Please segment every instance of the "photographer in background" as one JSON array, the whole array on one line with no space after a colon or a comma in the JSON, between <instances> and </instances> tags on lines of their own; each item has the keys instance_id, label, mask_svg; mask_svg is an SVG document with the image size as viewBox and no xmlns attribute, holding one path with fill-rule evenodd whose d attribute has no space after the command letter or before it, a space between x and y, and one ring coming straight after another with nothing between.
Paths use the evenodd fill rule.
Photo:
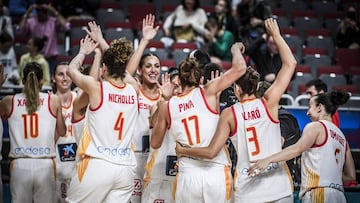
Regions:
<instances>
[{"instance_id":1,"label":"photographer in background","mask_svg":"<svg viewBox=\"0 0 360 203\"><path fill-rule=\"evenodd\" d=\"M357 9L355 6L351 5L352 6L347 7L346 11L345 16L340 23L337 30L336 37L336 46L339 48L360 49L360 27L359 14Z\"/></svg>"}]
</instances>

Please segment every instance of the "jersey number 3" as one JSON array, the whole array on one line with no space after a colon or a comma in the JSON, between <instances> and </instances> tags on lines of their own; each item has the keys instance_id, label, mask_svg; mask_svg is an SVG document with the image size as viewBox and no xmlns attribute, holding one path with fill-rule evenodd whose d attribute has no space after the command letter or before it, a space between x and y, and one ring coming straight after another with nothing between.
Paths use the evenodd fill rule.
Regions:
<instances>
[{"instance_id":1,"label":"jersey number 3","mask_svg":"<svg viewBox=\"0 0 360 203\"><path fill-rule=\"evenodd\" d=\"M247 129L246 127L246 132L250 132L252 134L251 138L249 135L248 138L248 142L254 142L255 150L251 152L251 155L254 156L258 155L260 153L258 137L257 136L257 132L255 127L248 127Z\"/></svg>"}]
</instances>

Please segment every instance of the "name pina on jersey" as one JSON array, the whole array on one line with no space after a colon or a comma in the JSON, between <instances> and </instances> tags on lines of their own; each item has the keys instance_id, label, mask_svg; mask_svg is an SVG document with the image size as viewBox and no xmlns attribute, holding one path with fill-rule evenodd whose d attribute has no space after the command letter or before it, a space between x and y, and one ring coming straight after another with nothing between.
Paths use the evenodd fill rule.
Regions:
<instances>
[{"instance_id":1,"label":"name pina on jersey","mask_svg":"<svg viewBox=\"0 0 360 203\"><path fill-rule=\"evenodd\" d=\"M179 112L185 111L190 109L194 108L194 104L193 104L192 100L187 101L189 102L183 103L178 105L179 109Z\"/></svg>"},{"instance_id":2,"label":"name pina on jersey","mask_svg":"<svg viewBox=\"0 0 360 203\"><path fill-rule=\"evenodd\" d=\"M22 99L20 98L18 99L17 100L17 106L19 107L26 106L26 99ZM38 99L40 100L40 105L43 105L44 104L44 100L46 99L43 98Z\"/></svg>"},{"instance_id":3,"label":"name pina on jersey","mask_svg":"<svg viewBox=\"0 0 360 203\"><path fill-rule=\"evenodd\" d=\"M136 100L135 96L131 95L112 94L109 94L108 97L108 101L113 103L130 104L134 104L135 102L135 98Z\"/></svg>"}]
</instances>

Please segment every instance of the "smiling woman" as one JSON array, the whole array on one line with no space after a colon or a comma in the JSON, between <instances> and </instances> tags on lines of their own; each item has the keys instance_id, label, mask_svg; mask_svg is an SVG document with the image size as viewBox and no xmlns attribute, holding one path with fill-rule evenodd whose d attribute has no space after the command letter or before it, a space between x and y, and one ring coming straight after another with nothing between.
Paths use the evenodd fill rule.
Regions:
<instances>
[{"instance_id":1,"label":"smiling woman","mask_svg":"<svg viewBox=\"0 0 360 203\"><path fill-rule=\"evenodd\" d=\"M56 144L56 155L57 189L56 187L57 195L57 200L61 202L65 202L65 198L67 195L67 188L69 187L71 176L75 169L76 159L75 160L77 147L75 137L72 132L71 118L72 118L73 103L76 97L76 93L71 90L72 81L70 77L65 73L69 63L64 61L57 64L54 71L54 75L52 77L52 81L54 85L53 90L58 97L60 98L62 107L62 113L65 120L66 128L67 126L66 134L60 137Z\"/></svg>"}]
</instances>

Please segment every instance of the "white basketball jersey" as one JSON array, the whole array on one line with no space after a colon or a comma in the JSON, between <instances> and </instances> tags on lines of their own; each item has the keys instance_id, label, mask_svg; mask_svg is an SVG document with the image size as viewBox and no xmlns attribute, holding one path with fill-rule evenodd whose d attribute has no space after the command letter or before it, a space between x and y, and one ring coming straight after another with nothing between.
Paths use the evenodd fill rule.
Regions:
<instances>
[{"instance_id":1,"label":"white basketball jersey","mask_svg":"<svg viewBox=\"0 0 360 203\"><path fill-rule=\"evenodd\" d=\"M194 147L204 147L208 146L214 135L219 117L218 112L214 112L209 108L204 95L203 89L199 87L192 90L184 95L178 96L174 96L168 101L168 107L170 120L169 129L169 134L174 136L175 140L185 146ZM199 164L206 165L215 163L223 165L230 165L230 158L225 145L224 148L219 152L217 156L212 159L196 159L198 160L179 158L179 167L188 167L199 166Z\"/></svg>"},{"instance_id":2,"label":"white basketball jersey","mask_svg":"<svg viewBox=\"0 0 360 203\"><path fill-rule=\"evenodd\" d=\"M136 90L130 85L125 83L122 87L117 86L108 82L104 81L100 83L101 85L101 101L98 107L94 108L88 108L86 112L85 121L84 133L81 139L78 152L79 156L86 155L97 158L106 160L115 164L128 165L136 165L135 157L132 149L130 148L136 122L138 115L138 100Z\"/></svg>"},{"instance_id":3,"label":"white basketball jersey","mask_svg":"<svg viewBox=\"0 0 360 203\"><path fill-rule=\"evenodd\" d=\"M9 157L14 158L46 158L55 157L55 139L56 117L50 109L50 95L46 93L39 93L40 105L35 113L28 115L26 109L26 100L25 95L21 93L13 96L12 103L12 109L8 119L10 142L10 150Z\"/></svg>"},{"instance_id":4,"label":"white basketball jersey","mask_svg":"<svg viewBox=\"0 0 360 203\"><path fill-rule=\"evenodd\" d=\"M71 178L73 172L75 168L76 155L77 145L75 137L73 133L71 120L72 118L73 103L76 97L76 93L71 91L71 101L68 106L62 105L62 114L63 114L66 127L66 134L60 136L56 143L56 154L57 152L56 161L56 165L57 177L64 178Z\"/></svg>"},{"instance_id":5,"label":"white basketball jersey","mask_svg":"<svg viewBox=\"0 0 360 203\"><path fill-rule=\"evenodd\" d=\"M170 161L171 156L175 157L176 155L175 149L176 145L176 143L173 136L169 135L169 133L166 133L163 140L161 147L155 150L152 148L150 148L150 152L145 167L145 172L144 179L145 185L152 180L174 180L174 178L173 174L166 174L167 172L167 160Z\"/></svg>"},{"instance_id":6,"label":"white basketball jersey","mask_svg":"<svg viewBox=\"0 0 360 203\"><path fill-rule=\"evenodd\" d=\"M85 123L85 114L83 117L77 120L73 121L72 122L72 130L73 134L75 137L75 139L78 146L81 139L81 135L82 136Z\"/></svg>"},{"instance_id":7,"label":"white basketball jersey","mask_svg":"<svg viewBox=\"0 0 360 203\"><path fill-rule=\"evenodd\" d=\"M252 177L247 174L251 161L267 157L277 152L281 151L281 137L279 121L272 119L270 115L263 99L251 99L241 103L239 102L235 104L231 107L235 118L236 130L230 137L231 140L237 152L237 161L235 183L235 189L238 195L235 198L240 202L267 202L279 199L292 194L292 181L285 162L273 163L261 174L258 176ZM276 182L276 187L273 186Z\"/></svg>"},{"instance_id":8,"label":"white basketball jersey","mask_svg":"<svg viewBox=\"0 0 360 203\"><path fill-rule=\"evenodd\" d=\"M145 135L149 135L149 122L150 110L152 106L158 102L161 98L161 93L159 89L158 93L158 97L154 99L152 99L148 97L139 89L138 101L139 103L139 115L136 123L137 123L135 131L134 130L133 142L135 149L135 151L142 151L143 145L143 136Z\"/></svg>"},{"instance_id":9,"label":"white basketball jersey","mask_svg":"<svg viewBox=\"0 0 360 203\"><path fill-rule=\"evenodd\" d=\"M314 145L309 149L302 153L301 164L301 181L300 196L304 195L304 193L314 188L328 187L343 191L342 175L345 158L347 142L345 137L341 130L337 127L331 122L324 120L318 121L323 125L326 134L326 138L323 144L319 145Z\"/></svg>"}]
</instances>

